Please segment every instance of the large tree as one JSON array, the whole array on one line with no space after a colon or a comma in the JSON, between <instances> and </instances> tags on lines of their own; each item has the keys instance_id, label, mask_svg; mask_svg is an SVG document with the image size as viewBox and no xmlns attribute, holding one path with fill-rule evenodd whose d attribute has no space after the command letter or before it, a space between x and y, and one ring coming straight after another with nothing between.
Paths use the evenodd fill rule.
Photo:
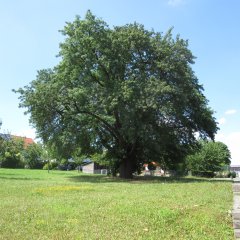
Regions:
<instances>
[{"instance_id":1,"label":"large tree","mask_svg":"<svg viewBox=\"0 0 240 240\"><path fill-rule=\"evenodd\" d=\"M91 154L104 151L109 158L115 161L115 166L119 166L120 176L124 178L131 178L132 174L143 161L158 161L165 165L174 164L182 159L190 145L195 143L195 132L199 133L201 137L209 137L213 139L217 129L216 123L212 111L208 106L203 90L191 68L194 58L188 47L188 42L178 36L174 38L170 30L164 35L160 33L146 30L144 26L136 23L118 27L111 28L103 21L88 11L84 20L77 17L72 23L67 23L62 32L65 37L64 42L60 44L60 63L52 69L45 69L38 72L36 79L27 86L16 91L20 94L20 106L26 108L30 116L31 122L44 142L52 143L61 150L65 149L66 153L72 155L76 146L81 148L82 154Z\"/></svg>"}]
</instances>

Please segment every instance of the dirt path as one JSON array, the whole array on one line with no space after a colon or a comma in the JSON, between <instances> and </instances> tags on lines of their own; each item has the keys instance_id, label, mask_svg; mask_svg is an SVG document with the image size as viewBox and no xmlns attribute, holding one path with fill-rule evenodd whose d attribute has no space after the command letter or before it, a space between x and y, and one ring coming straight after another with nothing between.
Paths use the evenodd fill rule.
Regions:
<instances>
[{"instance_id":1,"label":"dirt path","mask_svg":"<svg viewBox=\"0 0 240 240\"><path fill-rule=\"evenodd\" d=\"M232 214L233 220L234 234L236 239L240 240L240 178L237 178L233 180L233 207Z\"/></svg>"}]
</instances>

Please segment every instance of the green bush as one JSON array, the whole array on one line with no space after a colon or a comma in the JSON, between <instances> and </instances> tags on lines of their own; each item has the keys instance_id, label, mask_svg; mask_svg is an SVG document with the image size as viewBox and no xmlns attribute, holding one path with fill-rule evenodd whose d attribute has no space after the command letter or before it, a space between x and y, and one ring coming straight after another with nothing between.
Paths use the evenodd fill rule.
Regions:
<instances>
[{"instance_id":1,"label":"green bush","mask_svg":"<svg viewBox=\"0 0 240 240\"><path fill-rule=\"evenodd\" d=\"M43 170L47 170L50 169L50 165L52 164L47 163L43 166Z\"/></svg>"},{"instance_id":2,"label":"green bush","mask_svg":"<svg viewBox=\"0 0 240 240\"><path fill-rule=\"evenodd\" d=\"M33 161L29 161L26 165L25 163L25 168L32 169L42 169L44 165L44 162L43 162L39 160L31 160Z\"/></svg>"},{"instance_id":3,"label":"green bush","mask_svg":"<svg viewBox=\"0 0 240 240\"><path fill-rule=\"evenodd\" d=\"M43 170L49 170L47 169L51 170L53 169L53 168L51 163L47 163L43 166Z\"/></svg>"},{"instance_id":4,"label":"green bush","mask_svg":"<svg viewBox=\"0 0 240 240\"><path fill-rule=\"evenodd\" d=\"M236 178L236 174L237 176L236 172L229 172L228 177L231 178L229 177L233 178Z\"/></svg>"},{"instance_id":5,"label":"green bush","mask_svg":"<svg viewBox=\"0 0 240 240\"><path fill-rule=\"evenodd\" d=\"M24 148L23 146L23 142L24 141L11 139L12 140L1 140L0 151L0 164L2 168L24 168L24 164L23 162L24 158L22 153Z\"/></svg>"},{"instance_id":6,"label":"green bush","mask_svg":"<svg viewBox=\"0 0 240 240\"><path fill-rule=\"evenodd\" d=\"M199 145L198 148L194 149L193 150L192 154L188 155L186 158L186 166L188 170L192 171L192 175L198 176L209 177L214 177L215 173L221 172L223 170L223 166L228 166L230 163L231 154L228 148L225 144L221 142L205 141L199 141Z\"/></svg>"},{"instance_id":7,"label":"green bush","mask_svg":"<svg viewBox=\"0 0 240 240\"><path fill-rule=\"evenodd\" d=\"M23 150L23 153L25 164L26 167L32 169L42 169L44 164L44 163L41 157L42 153L42 146L39 144L32 144Z\"/></svg>"},{"instance_id":8,"label":"green bush","mask_svg":"<svg viewBox=\"0 0 240 240\"><path fill-rule=\"evenodd\" d=\"M192 171L192 175L195 176L202 177L213 178L215 175L215 173L211 171Z\"/></svg>"},{"instance_id":9,"label":"green bush","mask_svg":"<svg viewBox=\"0 0 240 240\"><path fill-rule=\"evenodd\" d=\"M236 172L232 172L232 177L235 178L236 178L236 174L237 176Z\"/></svg>"},{"instance_id":10,"label":"green bush","mask_svg":"<svg viewBox=\"0 0 240 240\"><path fill-rule=\"evenodd\" d=\"M229 178L231 176L231 172L229 171L219 171L221 172L216 172L215 175L216 178Z\"/></svg>"},{"instance_id":11,"label":"green bush","mask_svg":"<svg viewBox=\"0 0 240 240\"><path fill-rule=\"evenodd\" d=\"M49 170L47 169L51 170L56 169L58 165L58 163L56 162L49 162L51 163L47 163L43 166L43 170Z\"/></svg>"},{"instance_id":12,"label":"green bush","mask_svg":"<svg viewBox=\"0 0 240 240\"><path fill-rule=\"evenodd\" d=\"M11 155L6 155L1 161L1 167L4 168L24 168L24 164L20 155L21 154L13 154Z\"/></svg>"}]
</instances>

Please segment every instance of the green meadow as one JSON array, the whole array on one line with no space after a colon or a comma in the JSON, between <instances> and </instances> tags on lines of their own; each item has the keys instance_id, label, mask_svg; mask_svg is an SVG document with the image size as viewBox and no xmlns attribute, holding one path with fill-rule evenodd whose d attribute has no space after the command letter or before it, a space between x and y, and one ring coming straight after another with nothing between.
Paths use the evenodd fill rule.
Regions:
<instances>
[{"instance_id":1,"label":"green meadow","mask_svg":"<svg viewBox=\"0 0 240 240\"><path fill-rule=\"evenodd\" d=\"M48 172L43 170L20 170L0 169L0 239L8 240L19 240L52 239L56 240L65 239L134 239L199 240L223 239L228 240L234 239L231 218L229 211L232 207L232 182L193 178L164 178L160 177L150 178L141 177L131 180L122 180L105 176L95 175L86 175L73 171L52 171Z\"/></svg>"}]
</instances>

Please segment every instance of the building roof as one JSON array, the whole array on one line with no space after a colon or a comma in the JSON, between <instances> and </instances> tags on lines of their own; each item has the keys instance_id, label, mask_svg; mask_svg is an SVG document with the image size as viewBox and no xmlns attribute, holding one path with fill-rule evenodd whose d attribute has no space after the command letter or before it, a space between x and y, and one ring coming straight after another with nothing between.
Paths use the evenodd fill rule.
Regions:
<instances>
[{"instance_id":1,"label":"building roof","mask_svg":"<svg viewBox=\"0 0 240 240\"><path fill-rule=\"evenodd\" d=\"M34 144L35 143L33 139L31 138L27 138L27 137L23 139L25 144L27 145Z\"/></svg>"},{"instance_id":2,"label":"building roof","mask_svg":"<svg viewBox=\"0 0 240 240\"><path fill-rule=\"evenodd\" d=\"M91 159L87 158L88 159L84 159L82 162L82 166L83 166L93 163Z\"/></svg>"},{"instance_id":3,"label":"building roof","mask_svg":"<svg viewBox=\"0 0 240 240\"><path fill-rule=\"evenodd\" d=\"M16 136L12 135L12 138L17 139L23 140L24 144L24 147L28 147L30 145L35 143L33 139L31 138L24 137L18 136Z\"/></svg>"},{"instance_id":4,"label":"building roof","mask_svg":"<svg viewBox=\"0 0 240 240\"><path fill-rule=\"evenodd\" d=\"M30 145L35 143L33 139L32 138L22 137L23 136L18 136L7 134L0 133L0 137L3 139L8 141L12 139L18 139L23 140L24 144L24 147L28 147Z\"/></svg>"},{"instance_id":5,"label":"building roof","mask_svg":"<svg viewBox=\"0 0 240 240\"><path fill-rule=\"evenodd\" d=\"M4 140L10 140L11 139L11 135L10 134L6 134L0 133L0 138L2 138Z\"/></svg>"}]
</instances>

